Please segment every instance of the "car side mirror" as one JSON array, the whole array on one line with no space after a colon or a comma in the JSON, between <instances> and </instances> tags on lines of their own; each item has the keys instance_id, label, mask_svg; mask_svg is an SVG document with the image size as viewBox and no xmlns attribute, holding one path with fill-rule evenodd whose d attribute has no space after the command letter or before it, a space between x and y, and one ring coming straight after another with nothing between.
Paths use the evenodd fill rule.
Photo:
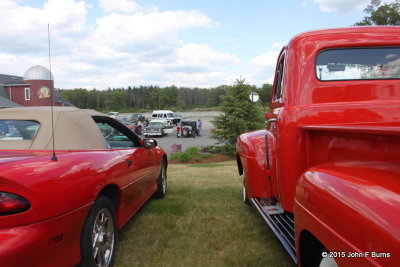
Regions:
<instances>
[{"instance_id":1,"label":"car side mirror","mask_svg":"<svg viewBox=\"0 0 400 267\"><path fill-rule=\"evenodd\" d=\"M143 145L144 143L144 147L147 148L153 148L157 146L158 145L156 140L154 139L145 139Z\"/></svg>"}]
</instances>

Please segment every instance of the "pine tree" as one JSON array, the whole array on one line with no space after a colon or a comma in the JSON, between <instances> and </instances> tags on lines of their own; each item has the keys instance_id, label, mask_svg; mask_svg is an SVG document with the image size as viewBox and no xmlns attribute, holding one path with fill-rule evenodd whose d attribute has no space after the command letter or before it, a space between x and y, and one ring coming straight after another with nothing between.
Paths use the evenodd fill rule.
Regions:
<instances>
[{"instance_id":1,"label":"pine tree","mask_svg":"<svg viewBox=\"0 0 400 267\"><path fill-rule=\"evenodd\" d=\"M246 85L244 79L238 79L233 86L227 86L226 89L227 90L226 95L222 96L222 101L221 108L223 113L215 118L212 122L215 127L213 138L217 139L218 143L222 144L223 151L227 154L233 155L235 152L236 138L242 133L253 130L263 128L263 115L261 111L261 106L256 103L250 102L249 95L254 88L250 85Z\"/></svg>"}]
</instances>

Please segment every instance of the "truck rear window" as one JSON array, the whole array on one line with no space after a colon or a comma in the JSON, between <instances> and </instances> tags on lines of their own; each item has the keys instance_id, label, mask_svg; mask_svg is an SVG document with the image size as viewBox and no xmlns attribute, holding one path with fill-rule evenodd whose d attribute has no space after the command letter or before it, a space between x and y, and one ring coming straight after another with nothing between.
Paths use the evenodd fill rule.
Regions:
<instances>
[{"instance_id":1,"label":"truck rear window","mask_svg":"<svg viewBox=\"0 0 400 267\"><path fill-rule=\"evenodd\" d=\"M0 141L13 140L33 140L37 133L40 125L37 121L23 120L0 120Z\"/></svg>"},{"instance_id":2,"label":"truck rear window","mask_svg":"<svg viewBox=\"0 0 400 267\"><path fill-rule=\"evenodd\" d=\"M357 48L339 49L325 50L318 55L316 63L316 75L319 80L324 81L347 80L372 80L395 79L400 79L400 47L387 47L385 48Z\"/></svg>"}]
</instances>

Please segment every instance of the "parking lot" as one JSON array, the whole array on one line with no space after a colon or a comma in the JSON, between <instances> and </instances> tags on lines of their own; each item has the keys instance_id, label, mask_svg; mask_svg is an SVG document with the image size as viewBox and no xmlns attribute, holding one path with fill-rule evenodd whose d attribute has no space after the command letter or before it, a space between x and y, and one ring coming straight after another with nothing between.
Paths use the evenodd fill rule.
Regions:
<instances>
[{"instance_id":1,"label":"parking lot","mask_svg":"<svg viewBox=\"0 0 400 267\"><path fill-rule=\"evenodd\" d=\"M176 127L174 127L174 131L166 136L162 137L151 137L157 140L159 146L163 148L168 156L169 157L172 151L172 147L174 144L181 145L181 150L183 151L190 147L199 147L199 148L210 145L216 145L216 140L211 137L211 130L214 126L211 122L212 119L220 113L218 112L189 112L187 113L182 113L187 119L191 119L196 120L200 119L203 123L202 132L202 136L190 137L182 137L178 138L176 134ZM148 117L152 114L143 114ZM144 138L143 135L140 137Z\"/></svg>"}]
</instances>

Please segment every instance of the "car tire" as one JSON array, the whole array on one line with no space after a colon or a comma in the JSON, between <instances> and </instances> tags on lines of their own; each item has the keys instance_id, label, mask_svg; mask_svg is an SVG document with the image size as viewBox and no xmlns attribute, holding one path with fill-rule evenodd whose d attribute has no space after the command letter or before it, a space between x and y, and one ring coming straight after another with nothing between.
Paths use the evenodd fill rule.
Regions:
<instances>
[{"instance_id":1,"label":"car tire","mask_svg":"<svg viewBox=\"0 0 400 267\"><path fill-rule=\"evenodd\" d=\"M162 198L166 197L167 191L167 175L166 171L165 162L163 161L161 165L160 173L157 180L157 190L154 196L157 198Z\"/></svg>"},{"instance_id":2,"label":"car tire","mask_svg":"<svg viewBox=\"0 0 400 267\"><path fill-rule=\"evenodd\" d=\"M247 194L246 183L245 172L243 172L243 188L242 186L243 190L242 188L243 197L243 201L246 205L250 205L250 201Z\"/></svg>"},{"instance_id":3,"label":"car tire","mask_svg":"<svg viewBox=\"0 0 400 267\"><path fill-rule=\"evenodd\" d=\"M85 267L106 266L113 266L114 262L117 242L117 227L116 222L115 209L110 199L105 196L100 196L95 202L88 215L84 225L81 237L81 266Z\"/></svg>"}]
</instances>

